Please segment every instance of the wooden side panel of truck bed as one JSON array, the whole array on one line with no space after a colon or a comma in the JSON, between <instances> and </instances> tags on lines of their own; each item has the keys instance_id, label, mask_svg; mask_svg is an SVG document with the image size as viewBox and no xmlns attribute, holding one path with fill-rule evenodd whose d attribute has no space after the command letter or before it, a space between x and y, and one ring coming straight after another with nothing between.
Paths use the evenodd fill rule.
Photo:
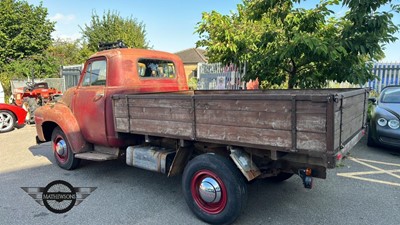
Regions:
<instances>
[{"instance_id":1,"label":"wooden side panel of truck bed","mask_svg":"<svg viewBox=\"0 0 400 225\"><path fill-rule=\"evenodd\" d=\"M367 91L363 89L328 89L324 90L278 90L256 91L203 91L154 94L122 95L113 96L114 102L115 128L117 132L131 133L183 139L263 149L295 152L334 153L345 143L365 126L367 102Z\"/></svg>"}]
</instances>

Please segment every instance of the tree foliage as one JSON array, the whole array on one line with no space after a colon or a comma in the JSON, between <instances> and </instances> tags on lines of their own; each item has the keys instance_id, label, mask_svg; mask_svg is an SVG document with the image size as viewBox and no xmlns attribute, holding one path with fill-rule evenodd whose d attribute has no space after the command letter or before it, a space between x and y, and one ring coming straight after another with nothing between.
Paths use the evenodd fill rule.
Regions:
<instances>
[{"instance_id":1,"label":"tree foliage","mask_svg":"<svg viewBox=\"0 0 400 225\"><path fill-rule=\"evenodd\" d=\"M101 17L94 11L91 17L91 21L89 25L85 24L83 29L81 26L81 30L83 37L87 40L89 49L93 51L97 51L99 42L114 42L118 40L123 40L125 44L129 47L136 48L148 48L148 43L146 39L146 35L145 26L143 22L139 22L135 19L131 17L127 18L123 18L116 12L108 11L104 13Z\"/></svg>"},{"instance_id":2,"label":"tree foliage","mask_svg":"<svg viewBox=\"0 0 400 225\"><path fill-rule=\"evenodd\" d=\"M31 75L33 70L36 77L48 77L57 74L57 66L53 64L53 60L45 51L51 43L51 34L54 30L54 23L47 19L47 9L41 5L37 6L29 5L26 1L12 0L0 0L0 79L5 89L6 95L10 95L10 85L9 81L14 78L23 78Z\"/></svg>"},{"instance_id":3,"label":"tree foliage","mask_svg":"<svg viewBox=\"0 0 400 225\"><path fill-rule=\"evenodd\" d=\"M59 66L65 65L80 64L84 63L94 52L89 50L87 43L83 42L83 43L79 40L70 41L68 40L58 39L53 41L46 51L51 57L55 58L56 64Z\"/></svg>"},{"instance_id":4,"label":"tree foliage","mask_svg":"<svg viewBox=\"0 0 400 225\"><path fill-rule=\"evenodd\" d=\"M48 14L46 8L42 7L42 5L37 6L29 5L26 1L8 0L2 0L0 3L0 60L2 64L10 60L22 59L42 52L51 44L51 34L54 30L54 23L50 21L46 18Z\"/></svg>"},{"instance_id":5,"label":"tree foliage","mask_svg":"<svg viewBox=\"0 0 400 225\"><path fill-rule=\"evenodd\" d=\"M244 0L243 4L238 5L237 12L230 15L222 15L217 12L203 13L202 21L198 23L197 31L200 38L196 45L207 47L209 61L217 62L242 64L246 63L246 80L258 78L272 85L280 85L287 82L289 88L312 88L324 86L327 80L334 80L340 82L346 81L357 84L362 84L373 77L370 66L372 61L382 59L384 44L397 40L394 34L398 31L398 27L392 22L393 13L399 13L398 5L389 6L390 0L369 1L349 0L323 0L313 8L309 9L300 8L302 0ZM343 17L336 16L330 7L341 4L349 9ZM384 11L388 6L390 10Z\"/></svg>"}]
</instances>

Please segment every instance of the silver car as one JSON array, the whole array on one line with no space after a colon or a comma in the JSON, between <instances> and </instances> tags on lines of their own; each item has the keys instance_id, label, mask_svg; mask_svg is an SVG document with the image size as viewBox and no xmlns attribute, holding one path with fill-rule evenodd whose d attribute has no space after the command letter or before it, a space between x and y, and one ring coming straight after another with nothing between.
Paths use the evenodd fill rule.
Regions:
<instances>
[{"instance_id":1,"label":"silver car","mask_svg":"<svg viewBox=\"0 0 400 225\"><path fill-rule=\"evenodd\" d=\"M368 129L368 139L367 144L370 146L375 146L377 145L391 147L400 148L400 86L388 86L383 89L381 93L379 98L369 98L373 105L371 112Z\"/></svg>"}]
</instances>

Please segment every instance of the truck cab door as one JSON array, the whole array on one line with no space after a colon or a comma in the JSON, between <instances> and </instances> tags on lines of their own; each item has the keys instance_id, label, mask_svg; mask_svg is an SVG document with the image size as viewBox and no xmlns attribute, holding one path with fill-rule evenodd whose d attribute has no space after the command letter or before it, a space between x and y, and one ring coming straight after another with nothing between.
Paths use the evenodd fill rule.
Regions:
<instances>
[{"instance_id":1,"label":"truck cab door","mask_svg":"<svg viewBox=\"0 0 400 225\"><path fill-rule=\"evenodd\" d=\"M73 112L81 129L81 133L88 142L99 145L107 145L106 127L105 120L105 108L107 73L107 62L105 58L96 58L91 60L86 64L85 71L77 88L74 93Z\"/></svg>"}]
</instances>

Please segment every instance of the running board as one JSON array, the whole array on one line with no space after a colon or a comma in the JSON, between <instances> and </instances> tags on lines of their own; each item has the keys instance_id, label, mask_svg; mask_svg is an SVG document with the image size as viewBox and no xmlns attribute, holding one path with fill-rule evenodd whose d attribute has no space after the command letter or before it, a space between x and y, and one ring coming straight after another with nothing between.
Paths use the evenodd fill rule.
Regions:
<instances>
[{"instance_id":1,"label":"running board","mask_svg":"<svg viewBox=\"0 0 400 225\"><path fill-rule=\"evenodd\" d=\"M76 159L77 158L86 160L99 161L104 161L117 159L118 157L117 155L105 154L106 153L92 152L87 152L83 153L79 153L74 155Z\"/></svg>"}]
</instances>

